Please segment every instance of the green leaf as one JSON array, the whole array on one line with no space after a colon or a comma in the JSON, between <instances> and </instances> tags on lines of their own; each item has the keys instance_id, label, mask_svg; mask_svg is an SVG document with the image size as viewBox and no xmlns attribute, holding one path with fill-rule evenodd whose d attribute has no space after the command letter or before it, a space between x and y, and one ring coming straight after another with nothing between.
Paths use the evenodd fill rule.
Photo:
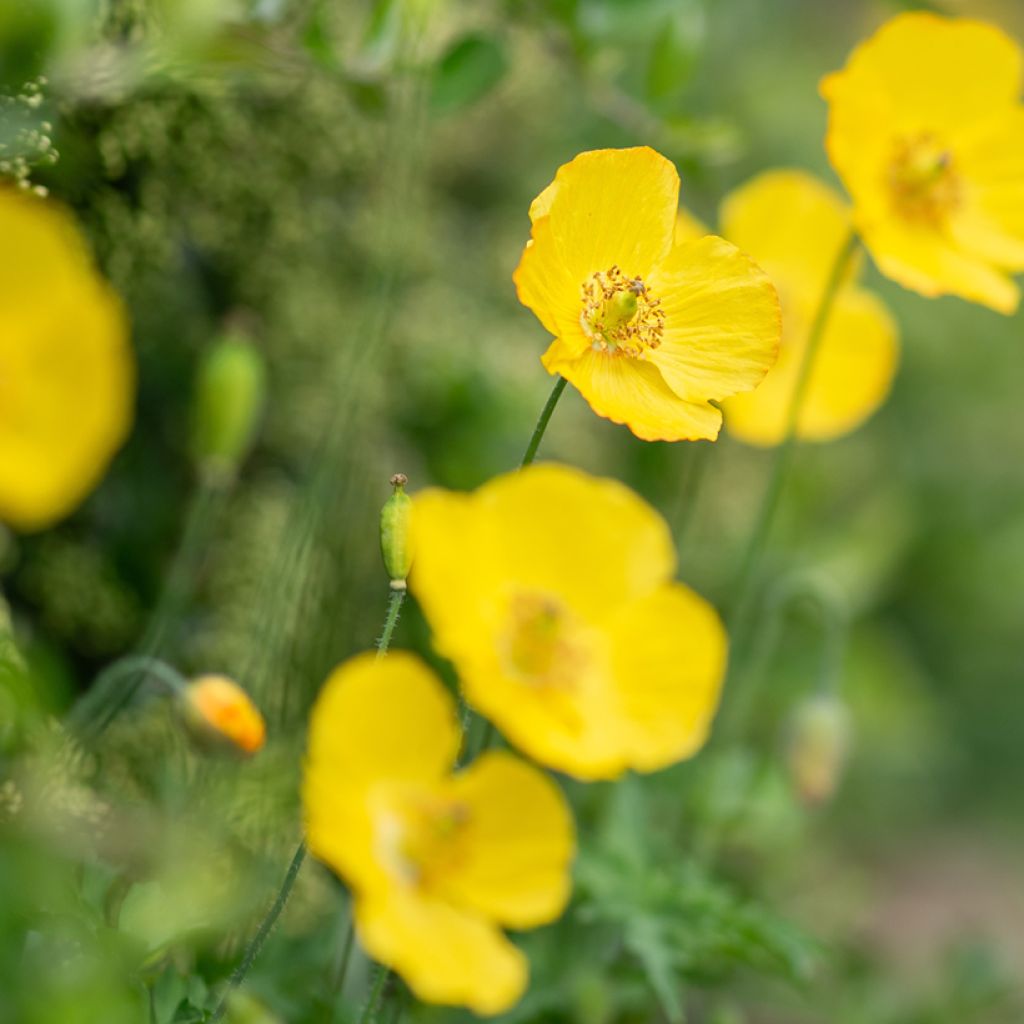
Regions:
<instances>
[{"instance_id":1,"label":"green leaf","mask_svg":"<svg viewBox=\"0 0 1024 1024\"><path fill-rule=\"evenodd\" d=\"M456 41L438 63L434 72L431 105L437 113L449 113L468 106L479 100L495 87L505 74L508 66L508 59L503 45L491 35L469 34Z\"/></svg>"},{"instance_id":2,"label":"green leaf","mask_svg":"<svg viewBox=\"0 0 1024 1024\"><path fill-rule=\"evenodd\" d=\"M655 101L669 99L678 95L691 79L703 36L703 22L699 11L685 4L681 9L669 15L662 24L660 30L653 33L653 43L648 65L646 87L648 98Z\"/></svg>"}]
</instances>

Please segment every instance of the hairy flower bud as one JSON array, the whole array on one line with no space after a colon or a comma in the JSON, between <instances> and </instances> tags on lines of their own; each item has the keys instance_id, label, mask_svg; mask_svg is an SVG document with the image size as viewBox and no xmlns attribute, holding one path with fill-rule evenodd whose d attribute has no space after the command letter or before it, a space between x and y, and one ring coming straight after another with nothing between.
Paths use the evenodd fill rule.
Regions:
<instances>
[{"instance_id":1,"label":"hairy flower bud","mask_svg":"<svg viewBox=\"0 0 1024 1024\"><path fill-rule=\"evenodd\" d=\"M261 353L240 334L228 334L219 340L205 353L200 366L195 389L193 415L193 444L195 456L202 472L218 478L231 477L249 452L265 402L266 382L266 368Z\"/></svg>"},{"instance_id":2,"label":"hairy flower bud","mask_svg":"<svg viewBox=\"0 0 1024 1024\"><path fill-rule=\"evenodd\" d=\"M385 567L390 579L391 589L404 590L412 562L411 520L412 512L412 500L404 489L408 479L403 473L393 475L390 482L395 491L382 508L380 520L381 551Z\"/></svg>"},{"instance_id":3,"label":"hairy flower bud","mask_svg":"<svg viewBox=\"0 0 1024 1024\"><path fill-rule=\"evenodd\" d=\"M201 747L208 750L231 752L249 756L261 750L265 740L265 725L262 715L242 688L228 677L217 675L205 675L190 681L178 696L185 723L191 735Z\"/></svg>"},{"instance_id":4,"label":"hairy flower bud","mask_svg":"<svg viewBox=\"0 0 1024 1024\"><path fill-rule=\"evenodd\" d=\"M792 783L801 799L808 804L815 805L827 802L834 794L839 784L849 748L850 736L849 714L846 705L836 696L829 694L819 694L801 702L796 708L790 722L786 761Z\"/></svg>"}]
</instances>

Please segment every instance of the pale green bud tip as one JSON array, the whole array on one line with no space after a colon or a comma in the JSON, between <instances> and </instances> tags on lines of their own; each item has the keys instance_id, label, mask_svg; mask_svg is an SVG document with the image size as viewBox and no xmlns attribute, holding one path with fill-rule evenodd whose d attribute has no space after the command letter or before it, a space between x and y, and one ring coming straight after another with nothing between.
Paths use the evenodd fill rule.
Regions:
<instances>
[{"instance_id":1,"label":"pale green bud tip","mask_svg":"<svg viewBox=\"0 0 1024 1024\"><path fill-rule=\"evenodd\" d=\"M795 709L790 723L786 762L790 777L796 792L805 803L816 805L829 801L839 786L849 750L851 727L847 707L839 698L828 694L821 694L802 701Z\"/></svg>"},{"instance_id":2,"label":"pale green bud tip","mask_svg":"<svg viewBox=\"0 0 1024 1024\"><path fill-rule=\"evenodd\" d=\"M411 526L412 500L404 489L408 481L404 474L398 473L391 477L393 493L381 510L380 523L381 550L384 564L393 590L405 590L405 581L411 568L412 558Z\"/></svg>"},{"instance_id":3,"label":"pale green bud tip","mask_svg":"<svg viewBox=\"0 0 1024 1024\"><path fill-rule=\"evenodd\" d=\"M238 334L230 334L215 342L207 351L201 361L196 382L193 415L193 449L202 472L218 476L233 476L250 450L265 403L266 385L266 368L262 355L245 337Z\"/></svg>"}]
</instances>

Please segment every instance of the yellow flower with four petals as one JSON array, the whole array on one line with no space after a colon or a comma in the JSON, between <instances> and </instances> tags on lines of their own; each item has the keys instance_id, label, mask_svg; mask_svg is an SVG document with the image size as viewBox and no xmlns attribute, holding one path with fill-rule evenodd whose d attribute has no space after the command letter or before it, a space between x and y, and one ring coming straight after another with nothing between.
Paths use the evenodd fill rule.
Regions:
<instances>
[{"instance_id":1,"label":"yellow flower with four petals","mask_svg":"<svg viewBox=\"0 0 1024 1024\"><path fill-rule=\"evenodd\" d=\"M714 609L692 590L672 580L676 556L668 526L659 514L624 485L560 465L543 464L495 478L470 495L430 489L415 496L413 524L417 552L409 582L431 628L436 648L455 663L467 701L501 729L512 743L538 761L583 779L612 778L627 770L654 771L696 753L704 741L717 706L726 658L726 634Z\"/></svg>"},{"instance_id":2,"label":"yellow flower with four petals","mask_svg":"<svg viewBox=\"0 0 1024 1024\"><path fill-rule=\"evenodd\" d=\"M674 238L680 183L673 164L650 148L585 152L564 166L531 206L532 233L514 277L520 299L555 337L542 360L548 371L570 380L598 415L626 425L644 440L714 439L720 430L721 412L712 403L756 387L775 360L781 330L777 295L765 273L733 245L717 237L680 241Z\"/></svg>"},{"instance_id":3,"label":"yellow flower with four petals","mask_svg":"<svg viewBox=\"0 0 1024 1024\"><path fill-rule=\"evenodd\" d=\"M1020 47L996 26L917 11L895 17L854 50L845 68L824 78L820 89L830 108L826 144L830 159L853 199L857 229L880 269L898 283L928 296L954 294L1008 314L1016 309L1020 293L1009 275L1024 270L1024 106L1021 102L1024 60Z\"/></svg>"},{"instance_id":4,"label":"yellow flower with four petals","mask_svg":"<svg viewBox=\"0 0 1024 1024\"><path fill-rule=\"evenodd\" d=\"M367 653L339 666L326 684L312 712L303 787L307 839L312 853L340 873L355 895L354 919L361 943L373 957L397 970L419 998L429 1002L466 1005L480 1014L497 1014L512 1005L526 988L528 969L524 955L502 935L502 926L520 929L545 924L560 915L570 894L569 866L574 852L574 830L568 805L557 786L538 769L502 750L485 753L466 769L452 772L462 737L453 702L440 682L416 657L400 651L380 660Z\"/></svg>"}]
</instances>

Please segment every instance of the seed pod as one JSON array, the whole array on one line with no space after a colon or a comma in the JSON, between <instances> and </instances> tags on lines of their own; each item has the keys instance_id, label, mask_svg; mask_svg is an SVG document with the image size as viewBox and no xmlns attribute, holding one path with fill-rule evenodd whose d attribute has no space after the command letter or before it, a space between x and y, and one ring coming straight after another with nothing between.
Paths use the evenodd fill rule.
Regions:
<instances>
[{"instance_id":1,"label":"seed pod","mask_svg":"<svg viewBox=\"0 0 1024 1024\"><path fill-rule=\"evenodd\" d=\"M816 805L829 801L838 787L846 761L850 742L850 722L847 707L839 698L830 694L819 694L803 701L797 705L791 720L786 760L790 778L799 796L807 804Z\"/></svg>"},{"instance_id":2,"label":"seed pod","mask_svg":"<svg viewBox=\"0 0 1024 1024\"><path fill-rule=\"evenodd\" d=\"M259 751L265 743L265 725L262 715L244 690L230 678L219 675L205 675L190 681L179 695L179 702L185 724L191 736L202 749L212 752L227 752L249 756Z\"/></svg>"},{"instance_id":3,"label":"seed pod","mask_svg":"<svg viewBox=\"0 0 1024 1024\"><path fill-rule=\"evenodd\" d=\"M412 564L411 518L412 514L412 500L404 489L407 479L404 474L398 473L391 477L390 483L395 490L382 509L380 520L380 536L383 561L393 590L403 590L407 587L405 582Z\"/></svg>"},{"instance_id":4,"label":"seed pod","mask_svg":"<svg viewBox=\"0 0 1024 1024\"><path fill-rule=\"evenodd\" d=\"M200 366L195 389L193 416L193 448L201 473L215 477L231 479L249 452L265 402L266 384L266 368L261 353L243 336L237 333L225 335L205 353Z\"/></svg>"}]
</instances>

